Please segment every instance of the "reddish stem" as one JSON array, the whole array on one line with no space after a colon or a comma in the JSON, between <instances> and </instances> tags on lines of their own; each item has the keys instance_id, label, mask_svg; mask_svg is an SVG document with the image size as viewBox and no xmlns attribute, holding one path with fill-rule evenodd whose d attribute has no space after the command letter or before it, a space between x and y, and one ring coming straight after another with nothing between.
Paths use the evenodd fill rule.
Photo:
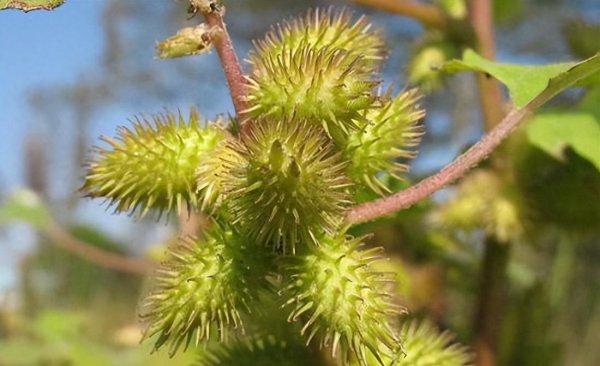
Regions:
<instances>
[{"instance_id":1,"label":"reddish stem","mask_svg":"<svg viewBox=\"0 0 600 366\"><path fill-rule=\"evenodd\" d=\"M516 127L532 112L529 108L513 110L491 131L462 155L434 175L425 179L413 186L390 196L356 206L349 211L346 217L346 222L352 224L365 222L407 208L429 196L440 189L458 179L490 154L510 133Z\"/></svg>"},{"instance_id":2,"label":"reddish stem","mask_svg":"<svg viewBox=\"0 0 600 366\"><path fill-rule=\"evenodd\" d=\"M485 241L484 257L480 271L480 287L473 326L475 359L475 365L480 366L495 366L497 362L497 345L504 306L503 301L506 289L506 268L508 263L510 247L508 243L500 243L492 237L487 237ZM476 35L476 46L478 53L492 61L495 56L495 45L493 21L493 12L491 0L469 0L469 19ZM477 81L480 98L481 112L483 117L485 130L489 131L504 117L504 99L498 81L483 74L477 74Z\"/></svg>"},{"instance_id":3,"label":"reddish stem","mask_svg":"<svg viewBox=\"0 0 600 366\"><path fill-rule=\"evenodd\" d=\"M139 275L145 275L149 273L154 269L155 265L152 263L143 259L132 257L123 256L91 245L76 238L67 231L53 222L45 231L52 240L55 245L99 266L121 272Z\"/></svg>"},{"instance_id":4,"label":"reddish stem","mask_svg":"<svg viewBox=\"0 0 600 366\"><path fill-rule=\"evenodd\" d=\"M473 41L473 30L470 24L462 19L456 19L451 17L435 5L427 4L406 0L352 0L353 2L410 18L419 22L425 27L439 29L451 38L462 43L469 44Z\"/></svg>"},{"instance_id":5,"label":"reddish stem","mask_svg":"<svg viewBox=\"0 0 600 366\"><path fill-rule=\"evenodd\" d=\"M450 22L450 19L437 7L433 5L417 3L412 1L401 1L379 0L353 0L355 3L376 8L388 12L393 13L415 19L425 26L437 28L444 30L448 30Z\"/></svg>"},{"instance_id":6,"label":"reddish stem","mask_svg":"<svg viewBox=\"0 0 600 366\"><path fill-rule=\"evenodd\" d=\"M246 99L247 85L237 57L225 24L219 11L209 11L204 14L208 26L220 28L221 32L215 32L214 36L212 40L221 62L227 81L233 103L236 113L239 117L247 107Z\"/></svg>"},{"instance_id":7,"label":"reddish stem","mask_svg":"<svg viewBox=\"0 0 600 366\"><path fill-rule=\"evenodd\" d=\"M497 345L501 329L506 299L507 281L506 271L510 255L511 243L502 243L491 237L487 237L485 241L485 248L481 264L479 278L479 288L473 324L473 348L475 352L475 366L495 366L497 362Z\"/></svg>"},{"instance_id":8,"label":"reddish stem","mask_svg":"<svg viewBox=\"0 0 600 366\"><path fill-rule=\"evenodd\" d=\"M478 53L484 57L491 60L495 59L495 43L492 14L492 5L490 0L471 0L469 3L469 19L476 36L476 48ZM504 105L504 100L499 82L495 79L481 73L476 74L481 106L481 112L483 117L485 130L489 131L505 116Z\"/></svg>"}]
</instances>

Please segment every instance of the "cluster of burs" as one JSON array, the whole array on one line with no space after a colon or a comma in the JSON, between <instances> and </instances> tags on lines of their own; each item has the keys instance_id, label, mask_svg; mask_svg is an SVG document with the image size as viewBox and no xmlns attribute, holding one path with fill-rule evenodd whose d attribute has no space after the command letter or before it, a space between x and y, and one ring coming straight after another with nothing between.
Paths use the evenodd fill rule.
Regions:
<instances>
[{"instance_id":1,"label":"cluster of burs","mask_svg":"<svg viewBox=\"0 0 600 366\"><path fill-rule=\"evenodd\" d=\"M149 212L168 213L201 212L210 218L210 224L199 237L182 238L178 244L168 249L168 257L156 272L155 288L144 300L141 311L147 337L154 340L156 349L167 345L171 354L191 344L240 341L267 347L293 348L294 342L325 347L343 364L388 364L404 354L396 322L402 309L389 291L392 278L376 269L376 261L383 257L380 249L363 246L364 238L350 237L343 215L352 205L387 193L389 184L407 168L402 161L412 157L423 131L419 121L425 113L416 104L418 97L413 89L394 96L390 87L384 92L378 74L386 52L381 38L363 17L355 21L347 11L314 10L305 17L281 23L256 44L248 59L246 108L237 120L202 121L194 110L187 116L168 114L134 120L130 128L121 128L116 138L102 138L110 146L98 149L89 166L83 189L88 196L105 198L117 212L127 211L142 216Z\"/></svg>"}]
</instances>

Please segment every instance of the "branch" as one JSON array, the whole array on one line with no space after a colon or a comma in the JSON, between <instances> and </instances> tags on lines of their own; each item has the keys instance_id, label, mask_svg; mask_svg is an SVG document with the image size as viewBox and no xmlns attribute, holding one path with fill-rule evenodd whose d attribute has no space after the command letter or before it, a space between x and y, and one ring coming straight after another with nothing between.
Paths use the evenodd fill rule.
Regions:
<instances>
[{"instance_id":1,"label":"branch","mask_svg":"<svg viewBox=\"0 0 600 366\"><path fill-rule=\"evenodd\" d=\"M488 59L493 60L495 57L495 49L494 32L492 14L492 3L488 0L469 0L469 19L476 36L476 48L479 54ZM504 107L505 103L499 83L497 80L488 77L484 74L478 72L477 77L481 107L481 112L483 117L485 130L489 131L499 122L505 114Z\"/></svg>"},{"instance_id":2,"label":"branch","mask_svg":"<svg viewBox=\"0 0 600 366\"><path fill-rule=\"evenodd\" d=\"M215 2L200 0L192 1L193 6L196 6L198 10L202 12L208 25L220 29L220 32L214 32L212 41L220 59L227 81L235 110L237 115L241 115L243 111L247 109L246 100L246 95L247 85L229 35L225 24L222 17L224 11L221 6Z\"/></svg>"},{"instance_id":3,"label":"branch","mask_svg":"<svg viewBox=\"0 0 600 366\"><path fill-rule=\"evenodd\" d=\"M475 321L473 325L475 360L475 364L479 366L494 366L497 362L497 346L500 330L498 325L501 321L504 306L503 301L506 289L506 269L509 258L509 245L505 243L500 243L492 237L487 237L485 241L484 257L480 272L480 286L476 308ZM492 4L491 0L469 0L469 19L476 36L476 50L484 57L491 60L495 59L495 46ZM481 111L485 130L489 131L501 120L505 113L504 108L505 102L498 81L479 72L476 77L479 92Z\"/></svg>"},{"instance_id":4,"label":"branch","mask_svg":"<svg viewBox=\"0 0 600 366\"><path fill-rule=\"evenodd\" d=\"M462 155L434 175L425 179L413 186L390 196L356 206L350 209L346 217L346 222L350 224L362 223L407 208L431 195L435 192L459 178L484 159L508 136L511 131L532 114L533 110L529 105L521 109L514 109L491 131Z\"/></svg>"},{"instance_id":5,"label":"branch","mask_svg":"<svg viewBox=\"0 0 600 366\"><path fill-rule=\"evenodd\" d=\"M394 0L353 0L355 3L371 7L388 12L404 16L417 20L425 26L444 30L448 30L450 23L450 18L445 15L437 6L418 3L412 1Z\"/></svg>"},{"instance_id":6,"label":"branch","mask_svg":"<svg viewBox=\"0 0 600 366\"><path fill-rule=\"evenodd\" d=\"M480 279L478 295L473 326L474 339L473 346L475 353L475 365L482 366L493 366L497 364L497 345L500 333L506 297L507 279L506 270L510 256L511 244L499 242L493 238L487 237L485 243L485 249L480 267Z\"/></svg>"},{"instance_id":7,"label":"branch","mask_svg":"<svg viewBox=\"0 0 600 366\"><path fill-rule=\"evenodd\" d=\"M102 267L122 272L139 275L145 275L151 272L155 266L151 262L141 259L131 257L127 257L108 251L99 248L91 245L78 239L55 223L51 223L44 231L50 238L55 245L80 257Z\"/></svg>"},{"instance_id":8,"label":"branch","mask_svg":"<svg viewBox=\"0 0 600 366\"><path fill-rule=\"evenodd\" d=\"M414 19L419 22L425 27L427 27L439 29L455 39L469 43L473 40L473 30L468 22L458 19L453 19L436 6L407 0L351 0L355 3Z\"/></svg>"}]
</instances>

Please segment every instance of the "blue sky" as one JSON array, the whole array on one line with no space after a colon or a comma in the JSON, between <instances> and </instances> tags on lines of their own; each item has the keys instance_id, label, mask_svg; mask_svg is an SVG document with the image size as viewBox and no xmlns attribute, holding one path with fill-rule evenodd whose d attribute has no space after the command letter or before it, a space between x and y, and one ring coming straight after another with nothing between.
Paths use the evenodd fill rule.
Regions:
<instances>
[{"instance_id":1,"label":"blue sky","mask_svg":"<svg viewBox=\"0 0 600 366\"><path fill-rule=\"evenodd\" d=\"M54 133L59 129L36 120L37 116L31 111L27 96L31 91L41 87L73 85L81 79L92 80L98 76L92 74L99 65L104 46L101 19L106 2L98 0L77 0L68 2L53 11L34 11L27 14L14 10L0 12L0 110L2 114L0 121L0 152L2 159L0 165L0 197L22 187L25 183L22 161L24 138L32 132L44 134L43 138L52 146L51 138L62 138ZM132 238L130 228L136 224L126 215L111 215L100 202L82 199L77 210L78 221L92 223L109 234L132 243L141 242L159 242L168 228L164 225L156 225L156 228ZM0 236L0 298L3 289L14 287L18 262L35 241L34 231L25 224L14 224ZM96 143L98 135L113 135L117 125L126 124L128 119L141 111L139 105L118 103L93 115L91 131L92 143ZM69 151L57 151L49 169L61 169L67 164L60 161L60 157L69 156ZM55 190L72 190L72 186L54 181ZM148 48L148 59L152 60L153 42ZM160 105L157 110L149 110L148 114L161 111L164 105ZM57 179L65 174L52 174L51 179ZM181 101L187 108L192 101ZM200 63L217 61L205 60Z\"/></svg>"},{"instance_id":2,"label":"blue sky","mask_svg":"<svg viewBox=\"0 0 600 366\"><path fill-rule=\"evenodd\" d=\"M7 193L22 185L24 181L21 163L24 137L29 129L33 127L32 116L28 108L27 95L32 88L42 85L50 85L68 82L77 78L80 73L96 61L101 50L102 39L98 37L100 27L99 20L100 10L104 5L102 1L70 1L67 6L62 6L52 12L39 11L26 14L14 10L0 12L0 105L1 117L0 122L0 154L2 158L0 166L0 192ZM9 230L4 239L0 237L0 289L13 285L14 275L14 267L31 242L33 232L23 225L17 225Z\"/></svg>"},{"instance_id":3,"label":"blue sky","mask_svg":"<svg viewBox=\"0 0 600 366\"><path fill-rule=\"evenodd\" d=\"M104 5L102 1L80 1L68 1L68 6L62 6L52 12L38 11L25 14L18 11L1 11L0 16L0 46L2 50L0 57L0 107L2 111L0 142L0 153L2 157L0 168L0 186L3 190L10 189L23 184L23 179L20 161L22 148L21 143L26 130L32 126L27 101L27 92L36 86L64 83L78 78L82 72L96 62L102 49L102 40L98 35L100 31L99 16Z\"/></svg>"}]
</instances>

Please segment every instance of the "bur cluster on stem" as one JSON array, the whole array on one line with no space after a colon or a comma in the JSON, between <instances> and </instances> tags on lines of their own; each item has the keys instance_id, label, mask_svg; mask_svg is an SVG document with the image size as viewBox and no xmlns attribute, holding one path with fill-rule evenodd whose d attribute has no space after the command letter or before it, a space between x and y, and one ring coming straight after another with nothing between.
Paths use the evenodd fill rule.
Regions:
<instances>
[{"instance_id":1,"label":"bur cluster on stem","mask_svg":"<svg viewBox=\"0 0 600 366\"><path fill-rule=\"evenodd\" d=\"M406 160L414 157L423 129L419 122L424 115L415 90L381 92L379 70L387 52L378 31L374 31L365 17L354 20L348 11L315 9L302 18L289 20L272 29L263 40L257 41L248 58L249 73L235 90L248 90L242 97L232 89L243 128L238 131L233 120L202 121L194 111L188 119L168 113L153 117L154 125L145 118L136 119L132 128L122 128L117 139L104 138L110 147L101 148L90 163L83 189L89 196L106 198L120 212L179 211L184 207L211 216L211 227L198 238L182 238L178 245L168 250L167 258L156 273L154 290L146 297L141 310L147 338L153 338L157 350L167 345L171 354L192 344L197 346L215 337L221 341L246 339L249 347L225 346L228 351L213 352L215 362L226 364L226 355L264 348L272 351L308 348L243 333L256 322L256 313L251 311L266 293L275 297L290 323L299 325L298 338L325 349L344 364L372 365L397 363L406 355L398 324L402 311L390 289L391 276L377 271L373 262L386 258L380 248L368 248L364 239L350 236L344 220L347 210L365 194L378 196L390 191L388 184L407 170ZM201 1L197 8L205 14L213 34L226 35L221 17L223 9ZM211 39L222 57L228 57L229 39Z\"/></svg>"}]
</instances>

